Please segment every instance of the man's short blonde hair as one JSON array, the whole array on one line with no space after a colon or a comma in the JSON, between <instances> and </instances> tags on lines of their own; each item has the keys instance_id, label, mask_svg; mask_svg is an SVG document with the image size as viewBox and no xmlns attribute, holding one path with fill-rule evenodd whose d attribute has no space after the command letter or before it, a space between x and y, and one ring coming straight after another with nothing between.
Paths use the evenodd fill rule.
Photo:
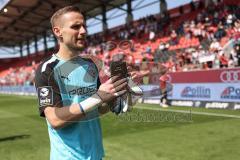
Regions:
<instances>
[{"instance_id":1,"label":"man's short blonde hair","mask_svg":"<svg viewBox=\"0 0 240 160\"><path fill-rule=\"evenodd\" d=\"M67 6L65 7L60 9L55 12L52 16L50 21L52 28L56 25L57 20L63 15L70 12L76 12L81 14L82 16L82 14L79 8L75 6Z\"/></svg>"}]
</instances>

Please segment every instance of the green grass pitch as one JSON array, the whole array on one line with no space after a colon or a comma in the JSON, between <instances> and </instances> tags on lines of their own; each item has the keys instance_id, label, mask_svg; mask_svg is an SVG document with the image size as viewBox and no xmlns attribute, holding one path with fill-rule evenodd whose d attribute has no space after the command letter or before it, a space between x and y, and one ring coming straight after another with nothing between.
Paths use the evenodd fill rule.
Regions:
<instances>
[{"instance_id":1,"label":"green grass pitch","mask_svg":"<svg viewBox=\"0 0 240 160\"><path fill-rule=\"evenodd\" d=\"M184 107L173 107L159 110L159 105L137 104L133 111L124 116L118 117L112 114L107 114L101 118L103 133L103 141L106 155L104 160L196 160L237 160L240 156L239 147L240 149L240 111L224 110L196 108L192 109L190 115L190 108ZM37 101L35 97L25 96L18 96L0 95L0 160L49 160L49 142L46 124L44 119L38 116ZM202 112L217 114L221 114L221 116L207 115L201 115ZM172 112L172 110L186 111L186 113ZM234 119L223 115L236 115ZM201 113L196 115L194 112Z\"/></svg>"}]
</instances>

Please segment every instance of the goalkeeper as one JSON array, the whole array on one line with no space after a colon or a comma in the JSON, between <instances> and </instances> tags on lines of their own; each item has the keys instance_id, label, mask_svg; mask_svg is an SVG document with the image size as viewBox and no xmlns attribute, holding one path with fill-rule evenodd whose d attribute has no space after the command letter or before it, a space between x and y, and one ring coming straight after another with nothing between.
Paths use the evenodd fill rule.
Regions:
<instances>
[{"instance_id":1,"label":"goalkeeper","mask_svg":"<svg viewBox=\"0 0 240 160\"><path fill-rule=\"evenodd\" d=\"M79 57L79 53L84 49L85 45L86 30L84 18L77 7L67 6L54 13L51 19L52 30L57 39L59 44L59 48L58 52L42 62L37 69L35 77L35 86L37 90L39 106L39 111L41 116L46 118L50 141L51 151L50 156L50 160L100 160L104 155L104 151L102 141L102 136L100 123L98 115L106 113L109 111L109 104L113 102L116 98L126 93L127 91L127 79L114 76L101 85L98 74L98 69L91 59Z\"/></svg>"}]
</instances>

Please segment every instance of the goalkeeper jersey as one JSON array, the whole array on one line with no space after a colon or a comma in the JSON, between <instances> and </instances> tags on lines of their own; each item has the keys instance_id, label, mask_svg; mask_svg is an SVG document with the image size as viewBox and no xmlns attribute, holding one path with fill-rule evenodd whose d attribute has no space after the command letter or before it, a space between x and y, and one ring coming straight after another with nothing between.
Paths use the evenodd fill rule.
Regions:
<instances>
[{"instance_id":1,"label":"goalkeeper jersey","mask_svg":"<svg viewBox=\"0 0 240 160\"><path fill-rule=\"evenodd\" d=\"M79 57L66 61L62 60L55 55L52 55L51 57L41 63L36 71L35 82L38 97L39 107L39 112L41 116L45 117L44 110L47 106L53 107L55 106L59 107L68 106L74 103L78 103L94 94L97 90L100 84L97 67L90 59L86 59ZM53 129L46 118L49 133L51 150L50 157L51 160L100 160L104 156L104 152L102 142L102 135L99 117L98 116L98 109L96 109L86 114L85 118L71 123L65 127L60 129Z\"/></svg>"}]
</instances>

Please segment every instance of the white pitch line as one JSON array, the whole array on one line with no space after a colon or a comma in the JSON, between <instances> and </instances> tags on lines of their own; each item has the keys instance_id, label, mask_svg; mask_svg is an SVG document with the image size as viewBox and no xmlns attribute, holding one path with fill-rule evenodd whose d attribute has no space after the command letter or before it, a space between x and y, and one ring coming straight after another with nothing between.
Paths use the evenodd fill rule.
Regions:
<instances>
[{"instance_id":1,"label":"white pitch line","mask_svg":"<svg viewBox=\"0 0 240 160\"><path fill-rule=\"evenodd\" d=\"M136 106L138 107L134 107L136 108L150 110L157 110L171 112L186 113L188 113L200 115L212 116L223 117L232 118L236 118L240 119L240 116L235 115L223 114L214 113L204 112L199 112L188 110L190 111L180 110L168 109L164 108L166 109L157 108L153 108L141 106Z\"/></svg>"}]
</instances>

